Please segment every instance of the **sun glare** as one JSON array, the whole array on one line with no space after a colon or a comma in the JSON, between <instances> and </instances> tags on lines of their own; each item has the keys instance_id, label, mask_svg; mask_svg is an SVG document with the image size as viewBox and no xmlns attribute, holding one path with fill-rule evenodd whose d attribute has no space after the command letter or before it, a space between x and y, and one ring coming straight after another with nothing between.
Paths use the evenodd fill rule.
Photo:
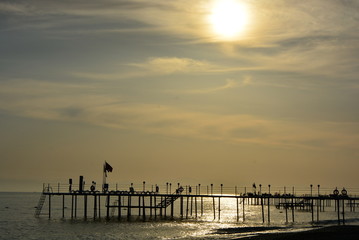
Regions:
<instances>
[{"instance_id":1,"label":"sun glare","mask_svg":"<svg viewBox=\"0 0 359 240\"><path fill-rule=\"evenodd\" d=\"M248 11L243 3L237 0L216 0L213 4L209 18L210 23L212 26L213 30L219 37L223 39L232 40L236 38L244 31L246 26L248 23Z\"/></svg>"}]
</instances>

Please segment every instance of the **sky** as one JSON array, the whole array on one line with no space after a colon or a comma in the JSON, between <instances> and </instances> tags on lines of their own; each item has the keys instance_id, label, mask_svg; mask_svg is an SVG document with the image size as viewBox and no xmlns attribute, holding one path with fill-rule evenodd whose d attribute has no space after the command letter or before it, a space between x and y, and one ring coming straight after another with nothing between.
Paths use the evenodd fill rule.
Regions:
<instances>
[{"instance_id":1,"label":"sky","mask_svg":"<svg viewBox=\"0 0 359 240\"><path fill-rule=\"evenodd\" d=\"M253 183L276 186L306 186L319 184L330 187L359 187L359 0L303 0L221 0L152 0L80 0L76 1L56 0L7 1L1 0L0 8L0 191L42 191L42 183L67 183L70 177L77 182L78 176L83 175L86 182L102 182L102 166L105 160L113 167L113 172L108 174L108 182L126 186L130 183L164 184L170 183L235 186L249 186Z\"/></svg>"}]
</instances>

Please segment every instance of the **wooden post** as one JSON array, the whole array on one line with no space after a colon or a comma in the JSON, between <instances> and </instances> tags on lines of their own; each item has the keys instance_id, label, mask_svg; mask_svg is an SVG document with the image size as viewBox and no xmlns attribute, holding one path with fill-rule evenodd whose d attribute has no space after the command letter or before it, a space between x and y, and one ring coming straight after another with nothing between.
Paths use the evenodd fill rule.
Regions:
<instances>
[{"instance_id":1,"label":"wooden post","mask_svg":"<svg viewBox=\"0 0 359 240\"><path fill-rule=\"evenodd\" d=\"M127 198L129 199L128 200L127 213L127 214L128 219L131 215L131 197L129 194Z\"/></svg>"},{"instance_id":2,"label":"wooden post","mask_svg":"<svg viewBox=\"0 0 359 240\"><path fill-rule=\"evenodd\" d=\"M245 199L243 196L242 200L242 204L243 204L242 208L243 216L243 222L245 222Z\"/></svg>"},{"instance_id":3,"label":"wooden post","mask_svg":"<svg viewBox=\"0 0 359 240\"><path fill-rule=\"evenodd\" d=\"M183 218L183 198L181 195L180 200L180 217Z\"/></svg>"},{"instance_id":4,"label":"wooden post","mask_svg":"<svg viewBox=\"0 0 359 240\"><path fill-rule=\"evenodd\" d=\"M163 214L163 209L162 205L161 205L160 210L160 215L162 218ZM163 196L161 196L160 199L161 203L163 202Z\"/></svg>"},{"instance_id":5,"label":"wooden post","mask_svg":"<svg viewBox=\"0 0 359 240\"><path fill-rule=\"evenodd\" d=\"M293 196L291 200L292 210L292 222L295 222L294 208L294 201Z\"/></svg>"},{"instance_id":6,"label":"wooden post","mask_svg":"<svg viewBox=\"0 0 359 240\"><path fill-rule=\"evenodd\" d=\"M171 196L171 216L172 220L174 216L174 203L173 196Z\"/></svg>"},{"instance_id":7,"label":"wooden post","mask_svg":"<svg viewBox=\"0 0 359 240\"><path fill-rule=\"evenodd\" d=\"M51 195L49 195L49 216L48 216L50 220L51 216Z\"/></svg>"},{"instance_id":8,"label":"wooden post","mask_svg":"<svg viewBox=\"0 0 359 240\"><path fill-rule=\"evenodd\" d=\"M334 199L335 203L335 209L333 210L337 211L337 201L335 200Z\"/></svg>"},{"instance_id":9,"label":"wooden post","mask_svg":"<svg viewBox=\"0 0 359 240\"><path fill-rule=\"evenodd\" d=\"M190 200L191 198L190 207L190 214L192 217L193 213L193 198L192 196L191 196Z\"/></svg>"},{"instance_id":10,"label":"wooden post","mask_svg":"<svg viewBox=\"0 0 359 240\"><path fill-rule=\"evenodd\" d=\"M319 198L318 196L317 203L317 222L319 222L319 207L320 209L319 202L320 201Z\"/></svg>"},{"instance_id":11,"label":"wooden post","mask_svg":"<svg viewBox=\"0 0 359 240\"><path fill-rule=\"evenodd\" d=\"M96 219L97 215L97 197L98 196L94 195L94 209L93 218Z\"/></svg>"},{"instance_id":12,"label":"wooden post","mask_svg":"<svg viewBox=\"0 0 359 240\"><path fill-rule=\"evenodd\" d=\"M267 204L268 211L268 215L267 213L268 217L268 223L270 223L270 197L269 195L267 202L268 206Z\"/></svg>"},{"instance_id":13,"label":"wooden post","mask_svg":"<svg viewBox=\"0 0 359 240\"><path fill-rule=\"evenodd\" d=\"M121 218L121 204L122 206L121 199L121 195L119 195L118 198L118 220L122 219Z\"/></svg>"},{"instance_id":14,"label":"wooden post","mask_svg":"<svg viewBox=\"0 0 359 240\"><path fill-rule=\"evenodd\" d=\"M355 212L355 198L353 201L353 212Z\"/></svg>"},{"instance_id":15,"label":"wooden post","mask_svg":"<svg viewBox=\"0 0 359 240\"><path fill-rule=\"evenodd\" d=\"M156 198L158 197L154 196L154 208L155 206L154 210L155 220L157 217L157 203Z\"/></svg>"},{"instance_id":16,"label":"wooden post","mask_svg":"<svg viewBox=\"0 0 359 240\"><path fill-rule=\"evenodd\" d=\"M146 215L145 200L145 196L144 194L142 198L142 202L143 216L143 221L147 220L146 219Z\"/></svg>"},{"instance_id":17,"label":"wooden post","mask_svg":"<svg viewBox=\"0 0 359 240\"><path fill-rule=\"evenodd\" d=\"M109 220L110 218L109 210L110 208L110 196L111 195L107 194L107 204L106 215L106 219Z\"/></svg>"},{"instance_id":18,"label":"wooden post","mask_svg":"<svg viewBox=\"0 0 359 240\"><path fill-rule=\"evenodd\" d=\"M74 217L77 218L77 195L75 195L75 204L74 213Z\"/></svg>"},{"instance_id":19,"label":"wooden post","mask_svg":"<svg viewBox=\"0 0 359 240\"><path fill-rule=\"evenodd\" d=\"M189 198L187 194L186 208L186 220L188 218L189 204Z\"/></svg>"},{"instance_id":20,"label":"wooden post","mask_svg":"<svg viewBox=\"0 0 359 240\"><path fill-rule=\"evenodd\" d=\"M237 212L236 210L237 218L237 223L239 220L239 200L237 196L236 199L236 208Z\"/></svg>"},{"instance_id":21,"label":"wooden post","mask_svg":"<svg viewBox=\"0 0 359 240\"><path fill-rule=\"evenodd\" d=\"M265 222L264 209L263 197L261 195L261 203L262 217L262 222L264 223Z\"/></svg>"},{"instance_id":22,"label":"wooden post","mask_svg":"<svg viewBox=\"0 0 359 240\"><path fill-rule=\"evenodd\" d=\"M201 201L201 215L202 217L204 213L203 202L203 197L202 196L200 197Z\"/></svg>"},{"instance_id":23,"label":"wooden post","mask_svg":"<svg viewBox=\"0 0 359 240\"><path fill-rule=\"evenodd\" d=\"M287 199L285 196L284 203L285 213L286 219L286 223L288 223L288 210Z\"/></svg>"},{"instance_id":24,"label":"wooden post","mask_svg":"<svg viewBox=\"0 0 359 240\"><path fill-rule=\"evenodd\" d=\"M138 196L138 212L139 210L138 215L141 216L141 196Z\"/></svg>"},{"instance_id":25,"label":"wooden post","mask_svg":"<svg viewBox=\"0 0 359 240\"><path fill-rule=\"evenodd\" d=\"M153 196L151 192L150 199L150 218L152 218L153 202L152 204L153 199L152 198Z\"/></svg>"},{"instance_id":26,"label":"wooden post","mask_svg":"<svg viewBox=\"0 0 359 240\"><path fill-rule=\"evenodd\" d=\"M98 216L100 220L101 217L101 195L99 195L98 198Z\"/></svg>"},{"instance_id":27,"label":"wooden post","mask_svg":"<svg viewBox=\"0 0 359 240\"><path fill-rule=\"evenodd\" d=\"M343 219L343 225L345 225L345 199L343 199L342 202L342 207L343 213L342 211Z\"/></svg>"},{"instance_id":28,"label":"wooden post","mask_svg":"<svg viewBox=\"0 0 359 240\"><path fill-rule=\"evenodd\" d=\"M314 200L315 199L311 198L311 211L312 219L312 223L314 223Z\"/></svg>"},{"instance_id":29,"label":"wooden post","mask_svg":"<svg viewBox=\"0 0 359 240\"><path fill-rule=\"evenodd\" d=\"M74 216L74 196L72 193L71 198L72 196L71 201L71 218L75 217Z\"/></svg>"},{"instance_id":30,"label":"wooden post","mask_svg":"<svg viewBox=\"0 0 359 240\"><path fill-rule=\"evenodd\" d=\"M198 217L197 210L197 196L195 196L195 217L197 218Z\"/></svg>"},{"instance_id":31,"label":"wooden post","mask_svg":"<svg viewBox=\"0 0 359 240\"><path fill-rule=\"evenodd\" d=\"M84 195L84 218L87 219L87 195Z\"/></svg>"},{"instance_id":32,"label":"wooden post","mask_svg":"<svg viewBox=\"0 0 359 240\"><path fill-rule=\"evenodd\" d=\"M62 195L62 218L66 217L65 216L64 212L65 206L65 195Z\"/></svg>"},{"instance_id":33,"label":"wooden post","mask_svg":"<svg viewBox=\"0 0 359 240\"><path fill-rule=\"evenodd\" d=\"M221 214L221 197L218 197L218 220L220 220Z\"/></svg>"},{"instance_id":34,"label":"wooden post","mask_svg":"<svg viewBox=\"0 0 359 240\"><path fill-rule=\"evenodd\" d=\"M339 199L340 198L337 199L335 205L336 203L336 207L338 219L338 225L340 225L340 207L339 203L340 205Z\"/></svg>"},{"instance_id":35,"label":"wooden post","mask_svg":"<svg viewBox=\"0 0 359 240\"><path fill-rule=\"evenodd\" d=\"M212 196L213 200L213 207L214 221L216 219L215 208L215 198L213 197Z\"/></svg>"}]
</instances>

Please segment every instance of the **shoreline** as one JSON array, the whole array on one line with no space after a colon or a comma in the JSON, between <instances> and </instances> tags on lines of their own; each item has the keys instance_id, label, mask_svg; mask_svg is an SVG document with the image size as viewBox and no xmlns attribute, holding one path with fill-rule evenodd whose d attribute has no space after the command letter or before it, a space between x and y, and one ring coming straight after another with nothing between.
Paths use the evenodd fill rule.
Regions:
<instances>
[{"instance_id":1,"label":"shoreline","mask_svg":"<svg viewBox=\"0 0 359 240\"><path fill-rule=\"evenodd\" d=\"M353 225L339 225L337 226L330 226L322 227L306 231L295 232L277 233L265 233L254 236L245 237L237 238L235 239L256 240L304 240L302 239L309 240L355 240L359 239L359 226Z\"/></svg>"}]
</instances>

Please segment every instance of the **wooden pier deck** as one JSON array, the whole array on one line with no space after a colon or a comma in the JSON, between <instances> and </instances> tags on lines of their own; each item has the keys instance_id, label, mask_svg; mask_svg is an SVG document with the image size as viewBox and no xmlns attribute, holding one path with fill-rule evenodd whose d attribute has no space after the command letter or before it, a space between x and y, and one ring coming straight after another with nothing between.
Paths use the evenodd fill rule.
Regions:
<instances>
[{"instance_id":1,"label":"wooden pier deck","mask_svg":"<svg viewBox=\"0 0 359 240\"><path fill-rule=\"evenodd\" d=\"M130 191L118 190L90 191L92 190L73 190L74 187L70 185L62 185L58 184L57 186L45 185L35 212L35 216L40 217L45 201L48 206L48 211L44 214L51 218L52 216L52 198L57 197L62 198L62 217L65 218L65 209L71 208L71 218L77 218L79 201L82 205L83 218L87 219L90 211L91 213L91 218L96 219L104 218L108 220L115 218L120 219L127 216L128 218L134 215L139 216L145 220L149 217L158 217L188 219L194 210L196 218L203 215L204 208L203 201L212 201L212 206L210 210L213 215L213 219L221 220L221 200L230 199L236 200L233 211L236 215L237 222L246 220L246 209L251 205L256 205L260 207L261 211L261 219L264 224L266 222L271 223L271 208L278 209L283 209L285 213L286 222L289 222L290 214L292 222L295 222L295 214L297 210L306 211L311 213L312 222L318 222L320 219L320 213L327 207L335 206L337 224L345 224L345 212L355 212L359 201L358 197L345 194L318 195L308 194L297 195L293 194L248 193L238 193L236 187L234 194L223 194L221 185L220 193L213 193L213 186L207 188L206 193L201 193L200 189L200 185L193 194L190 185L183 188L178 185L174 192L169 192L168 187L164 193L159 191L157 187L155 191L135 191L130 188ZM65 199L70 200L70 207L65 206ZM175 217L174 204L179 210ZM105 211L105 215L101 216L101 211ZM91 198L91 207L89 202Z\"/></svg>"}]
</instances>

